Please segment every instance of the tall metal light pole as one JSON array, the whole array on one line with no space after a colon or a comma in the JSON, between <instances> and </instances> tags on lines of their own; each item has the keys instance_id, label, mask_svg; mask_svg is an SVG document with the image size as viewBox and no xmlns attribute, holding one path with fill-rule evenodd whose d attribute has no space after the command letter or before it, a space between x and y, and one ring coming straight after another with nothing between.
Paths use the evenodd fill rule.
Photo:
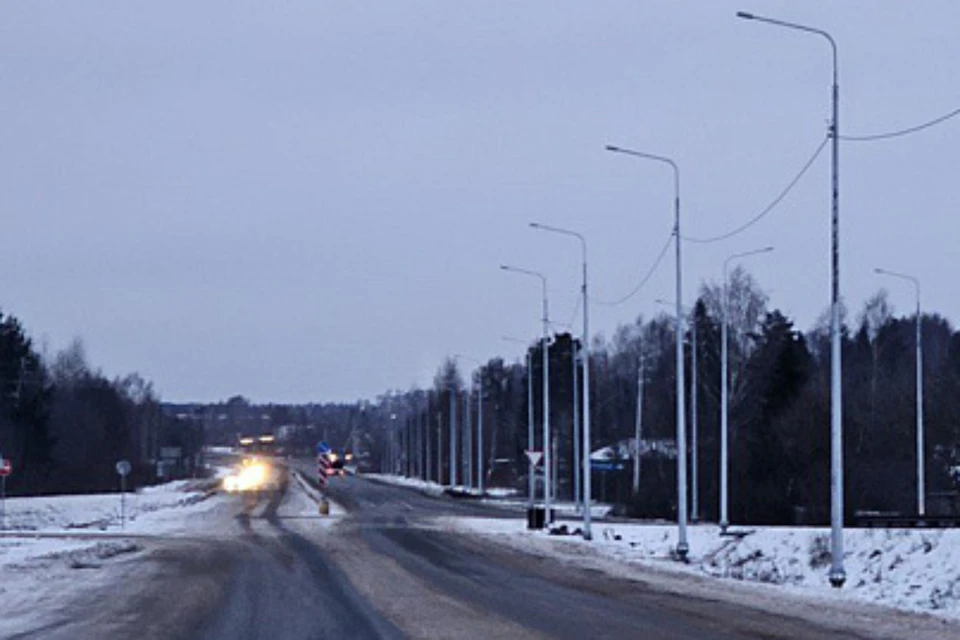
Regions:
<instances>
[{"instance_id":1,"label":"tall metal light pole","mask_svg":"<svg viewBox=\"0 0 960 640\"><path fill-rule=\"evenodd\" d=\"M525 362L527 371L528 403L528 443L527 450L531 451L535 448L534 433L534 420L532 362L531 351L526 341L521 340L504 336L504 340L522 344L526 347ZM535 498L535 485L534 468L532 464L529 464L528 483L528 508L533 509Z\"/></svg>"},{"instance_id":2,"label":"tall metal light pole","mask_svg":"<svg viewBox=\"0 0 960 640\"><path fill-rule=\"evenodd\" d=\"M730 255L725 261L723 267L722 293L721 356L721 445L720 468L720 522L721 534L725 534L729 525L728 506L728 480L729 476L728 467L729 454L728 449L728 387L729 381L728 348L729 302L728 287L728 267L731 261L753 255L773 251L773 246Z\"/></svg>"},{"instance_id":3,"label":"tall metal light pole","mask_svg":"<svg viewBox=\"0 0 960 640\"><path fill-rule=\"evenodd\" d=\"M425 410L423 420L424 444L424 463L422 468L423 478L426 482L431 482L431 477L432 449L431 444L432 440L430 432L431 420L431 407L429 393L425 402Z\"/></svg>"},{"instance_id":4,"label":"tall metal light pole","mask_svg":"<svg viewBox=\"0 0 960 640\"><path fill-rule=\"evenodd\" d=\"M484 395L483 374L483 365L479 360L459 354L454 357L471 361L477 365L479 374L478 411L477 429L478 433L477 440L477 453L476 457L477 479L477 487L482 495L484 491L483 436L483 399ZM472 435L468 435L471 439L472 443ZM468 404L468 414L469 412L469 402Z\"/></svg>"},{"instance_id":5,"label":"tall metal light pole","mask_svg":"<svg viewBox=\"0 0 960 640\"><path fill-rule=\"evenodd\" d=\"M831 292L831 511L831 551L832 559L829 580L834 587L842 587L846 578L843 561L843 481L841 349L839 262L839 95L837 46L831 35L823 30L799 24L758 16L744 12L737 12L738 17L817 35L826 39L831 47L833 67L832 102L832 120L829 133L832 139L832 171L831 181L832 219Z\"/></svg>"},{"instance_id":6,"label":"tall metal light pole","mask_svg":"<svg viewBox=\"0 0 960 640\"><path fill-rule=\"evenodd\" d=\"M676 386L677 474L677 502L678 540L676 551L679 558L685 562L689 549L687 538L687 494L685 402L684 397L685 391L683 341L679 338L676 342ZM606 150L667 164L672 168L674 175L674 229L676 256L676 336L683 336L683 316L681 307L682 291L680 214L680 175L678 165L670 158L618 147L607 144Z\"/></svg>"},{"instance_id":7,"label":"tall metal light pole","mask_svg":"<svg viewBox=\"0 0 960 640\"><path fill-rule=\"evenodd\" d=\"M909 275L877 268L876 273L909 281L914 284L916 295L916 412L917 482L917 501L918 515L925 516L925 465L924 442L923 376L922 365L922 333L921 296L919 279Z\"/></svg>"},{"instance_id":8,"label":"tall metal light pole","mask_svg":"<svg viewBox=\"0 0 960 640\"><path fill-rule=\"evenodd\" d=\"M633 484L633 491L635 495L639 494L641 474L641 461L642 453L641 449L642 433L643 402L645 373L645 361L643 352L641 347L638 370L637 409L635 420L635 442Z\"/></svg>"},{"instance_id":9,"label":"tall metal light pole","mask_svg":"<svg viewBox=\"0 0 960 640\"><path fill-rule=\"evenodd\" d=\"M472 412L471 408L472 384L471 380L471 385L464 390L463 399L463 447L462 456L464 472L464 485L472 490L473 487L472 442L473 444L472 429Z\"/></svg>"},{"instance_id":10,"label":"tall metal light pole","mask_svg":"<svg viewBox=\"0 0 960 640\"><path fill-rule=\"evenodd\" d=\"M547 522L552 522L551 497L551 449L549 403L549 320L546 276L538 272L505 265L501 265L502 270L508 271L537 278L541 281L542 289L543 334L542 339L543 374L543 448L544 470L544 493L545 517Z\"/></svg>"},{"instance_id":11,"label":"tall metal light pole","mask_svg":"<svg viewBox=\"0 0 960 640\"><path fill-rule=\"evenodd\" d=\"M449 486L452 488L456 486L457 478L457 447L456 425L457 391L454 384L455 380L453 377L450 381L449 396L450 400L449 403Z\"/></svg>"},{"instance_id":12,"label":"tall metal light pole","mask_svg":"<svg viewBox=\"0 0 960 640\"><path fill-rule=\"evenodd\" d=\"M532 228L577 238L581 244L582 264L582 286L581 290L583 306L582 353L584 361L583 368L583 394L584 398L583 433L583 445L582 449L584 477L583 539L592 540L591 521L591 503L592 499L590 461L591 443L591 422L590 411L591 403L590 380L590 351L587 249L585 237L581 234L567 229L536 223L530 223ZM575 399L578 391L574 389ZM576 359L573 366L576 367Z\"/></svg>"},{"instance_id":13,"label":"tall metal light pole","mask_svg":"<svg viewBox=\"0 0 960 640\"><path fill-rule=\"evenodd\" d=\"M390 437L387 448L388 454L388 473L392 475L396 473L395 443L396 433L396 421L397 417L395 413L390 413L390 420L391 418L389 433L390 433Z\"/></svg>"},{"instance_id":14,"label":"tall metal light pole","mask_svg":"<svg viewBox=\"0 0 960 640\"><path fill-rule=\"evenodd\" d=\"M573 455L574 487L573 496L576 509L582 509L581 476L582 463L580 441L581 436L579 399L580 393L580 387L578 367L579 354L575 338L571 338L571 355L573 390Z\"/></svg>"},{"instance_id":15,"label":"tall metal light pole","mask_svg":"<svg viewBox=\"0 0 960 640\"><path fill-rule=\"evenodd\" d=\"M684 309L691 317L691 436L690 440L691 448L691 498L690 517L692 522L697 522L699 518L699 509L698 432L698 341L697 326L694 309ZM657 298L656 303L671 306L670 302Z\"/></svg>"}]
</instances>

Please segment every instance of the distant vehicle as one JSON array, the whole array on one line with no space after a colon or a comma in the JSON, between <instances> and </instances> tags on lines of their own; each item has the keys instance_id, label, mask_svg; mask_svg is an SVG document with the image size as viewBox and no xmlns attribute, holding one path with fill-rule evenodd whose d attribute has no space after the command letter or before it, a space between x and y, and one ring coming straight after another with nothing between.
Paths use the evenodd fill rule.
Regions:
<instances>
[{"instance_id":1,"label":"distant vehicle","mask_svg":"<svg viewBox=\"0 0 960 640\"><path fill-rule=\"evenodd\" d=\"M277 454L277 444L275 436L267 434L268 435L250 436L244 436L239 439L239 449L244 455L255 456L273 456Z\"/></svg>"},{"instance_id":2,"label":"distant vehicle","mask_svg":"<svg viewBox=\"0 0 960 640\"><path fill-rule=\"evenodd\" d=\"M344 450L340 452L332 451L328 454L331 464L328 470L328 476L344 476L347 472L347 467L351 466L354 458L352 453Z\"/></svg>"}]
</instances>

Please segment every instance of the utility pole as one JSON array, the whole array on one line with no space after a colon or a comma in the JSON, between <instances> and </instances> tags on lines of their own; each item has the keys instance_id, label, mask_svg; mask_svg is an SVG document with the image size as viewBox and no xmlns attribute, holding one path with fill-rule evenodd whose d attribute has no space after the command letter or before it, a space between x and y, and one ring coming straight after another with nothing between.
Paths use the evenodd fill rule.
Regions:
<instances>
[{"instance_id":1,"label":"utility pole","mask_svg":"<svg viewBox=\"0 0 960 640\"><path fill-rule=\"evenodd\" d=\"M526 356L528 383L528 451L533 451L535 447L534 420L534 402L533 385L532 362L532 350L528 348ZM528 461L528 487L529 509L533 509L536 499L535 480L536 470L535 465Z\"/></svg>"},{"instance_id":2,"label":"utility pole","mask_svg":"<svg viewBox=\"0 0 960 640\"><path fill-rule=\"evenodd\" d=\"M641 350L638 372L638 380L637 407L635 425L635 444L634 459L633 482L633 492L635 496L639 494L641 473L641 460L642 452L641 448L642 434L643 399L644 391L645 367L644 355Z\"/></svg>"},{"instance_id":3,"label":"utility pole","mask_svg":"<svg viewBox=\"0 0 960 640\"><path fill-rule=\"evenodd\" d=\"M578 353L576 340L571 332L571 356L573 372L573 385L572 389L573 401L573 458L574 486L573 497L576 508L580 509L582 505L581 496L581 470L582 462L580 454L580 437L579 390Z\"/></svg>"},{"instance_id":4,"label":"utility pole","mask_svg":"<svg viewBox=\"0 0 960 640\"><path fill-rule=\"evenodd\" d=\"M437 484L443 484L442 465L442 412L438 411L437 414Z\"/></svg>"},{"instance_id":5,"label":"utility pole","mask_svg":"<svg viewBox=\"0 0 960 640\"><path fill-rule=\"evenodd\" d=\"M505 265L501 265L501 269L537 278L541 281L542 291L543 332L542 339L543 377L543 446L545 521L548 523L553 521L551 503L551 449L549 397L549 321L547 287L546 277L542 273ZM585 537L589 538L589 517L585 522Z\"/></svg>"},{"instance_id":6,"label":"utility pole","mask_svg":"<svg viewBox=\"0 0 960 640\"><path fill-rule=\"evenodd\" d=\"M457 451L456 416L457 392L454 379L451 378L449 392L450 405L449 426L449 473L450 487L456 486L457 478Z\"/></svg>"},{"instance_id":7,"label":"utility pole","mask_svg":"<svg viewBox=\"0 0 960 640\"><path fill-rule=\"evenodd\" d=\"M694 305L691 317L691 340L692 344L691 381L691 465L691 480L692 484L691 501L691 521L695 523L699 520L699 496L698 463L699 452L698 443L698 352L696 305Z\"/></svg>"},{"instance_id":8,"label":"utility pole","mask_svg":"<svg viewBox=\"0 0 960 640\"><path fill-rule=\"evenodd\" d=\"M479 372L478 418L477 430L478 434L477 465L477 479L479 492L483 495L485 488L485 482L483 456L483 448L484 444L483 433L483 424L484 382L483 368L481 367Z\"/></svg>"},{"instance_id":9,"label":"utility pole","mask_svg":"<svg viewBox=\"0 0 960 640\"><path fill-rule=\"evenodd\" d=\"M839 181L839 91L838 50L834 38L826 31L801 24L764 17L745 12L738 12L737 17L822 36L830 44L832 56L832 116L829 130L832 146L831 183L831 567L828 579L833 587L840 588L845 584L843 522L844 511L843 498L842 395L842 364L840 304Z\"/></svg>"},{"instance_id":10,"label":"utility pole","mask_svg":"<svg viewBox=\"0 0 960 640\"><path fill-rule=\"evenodd\" d=\"M471 390L468 388L464 390L464 433L463 437L464 447L464 451L465 485L469 488L473 487L472 447L472 423Z\"/></svg>"}]
</instances>

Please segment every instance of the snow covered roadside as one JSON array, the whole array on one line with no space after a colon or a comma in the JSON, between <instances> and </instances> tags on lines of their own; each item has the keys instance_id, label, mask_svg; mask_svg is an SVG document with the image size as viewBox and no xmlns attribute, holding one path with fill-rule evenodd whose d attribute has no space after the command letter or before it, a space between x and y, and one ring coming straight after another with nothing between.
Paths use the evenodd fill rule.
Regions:
<instances>
[{"instance_id":1,"label":"snow covered roadside","mask_svg":"<svg viewBox=\"0 0 960 640\"><path fill-rule=\"evenodd\" d=\"M447 487L434 482L426 481L414 478L409 478L402 476L388 474L370 473L364 473L361 477L386 484L417 490L427 495L434 496L438 496L443 494Z\"/></svg>"},{"instance_id":2,"label":"snow covered roadside","mask_svg":"<svg viewBox=\"0 0 960 640\"><path fill-rule=\"evenodd\" d=\"M210 490L211 481L181 480L143 489L139 492L126 494L124 498L125 520L121 529L120 517L121 513L120 494L100 494L11 498L6 501L5 531L0 532L0 567L6 568L32 559L66 554L85 555L81 552L88 548L93 555L105 558L117 550L135 551L135 543L106 539L118 536L161 535L177 535L191 533L186 522L221 504ZM105 540L90 539L100 536Z\"/></svg>"},{"instance_id":3,"label":"snow covered roadside","mask_svg":"<svg viewBox=\"0 0 960 640\"><path fill-rule=\"evenodd\" d=\"M626 578L648 576L653 571L751 583L773 595L776 589L794 595L830 602L872 603L905 611L925 613L955 622L960 621L960 530L926 530L849 529L845 534L847 585L839 591L830 587L827 577L829 565L829 529L812 528L765 527L752 529L745 537L719 537L716 525L702 525L689 527L690 564L677 563L672 554L676 543L676 526L663 524L595 524L593 542L587 543L577 536L554 536L544 532L528 532L522 522L499 519L447 517L437 521L442 528L470 533L520 550L545 555L576 564L588 564L603 559L604 570Z\"/></svg>"},{"instance_id":4,"label":"snow covered roadside","mask_svg":"<svg viewBox=\"0 0 960 640\"><path fill-rule=\"evenodd\" d=\"M414 478L387 474L365 473L362 477L387 484L417 490L426 495L436 497L444 494L449 489L459 494L480 498L482 503L500 507L505 507L518 510L524 510L528 507L525 499L517 497L517 489L494 488L486 489L482 495L476 488L457 486L452 488L433 482L429 482ZM573 517L578 516L582 513L573 502L557 502L552 506L559 517ZM611 510L612 506L595 503L590 510L594 518L604 518Z\"/></svg>"}]
</instances>

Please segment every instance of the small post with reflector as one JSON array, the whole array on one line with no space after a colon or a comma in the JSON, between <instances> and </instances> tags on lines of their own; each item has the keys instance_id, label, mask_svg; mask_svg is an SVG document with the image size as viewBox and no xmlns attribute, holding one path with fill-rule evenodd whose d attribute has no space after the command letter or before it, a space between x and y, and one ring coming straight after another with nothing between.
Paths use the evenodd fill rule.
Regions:
<instances>
[{"instance_id":1,"label":"small post with reflector","mask_svg":"<svg viewBox=\"0 0 960 640\"><path fill-rule=\"evenodd\" d=\"M2 453L0 453L0 530L5 530L5 504L6 492L5 488L7 476L12 473L12 464L10 460L3 457Z\"/></svg>"},{"instance_id":2,"label":"small post with reflector","mask_svg":"<svg viewBox=\"0 0 960 640\"><path fill-rule=\"evenodd\" d=\"M126 476L131 472L131 463L124 459L117 462L115 467L117 472L120 477L121 489L121 503L120 522L121 528L124 528L125 516L125 491L126 493L125 480Z\"/></svg>"}]
</instances>

